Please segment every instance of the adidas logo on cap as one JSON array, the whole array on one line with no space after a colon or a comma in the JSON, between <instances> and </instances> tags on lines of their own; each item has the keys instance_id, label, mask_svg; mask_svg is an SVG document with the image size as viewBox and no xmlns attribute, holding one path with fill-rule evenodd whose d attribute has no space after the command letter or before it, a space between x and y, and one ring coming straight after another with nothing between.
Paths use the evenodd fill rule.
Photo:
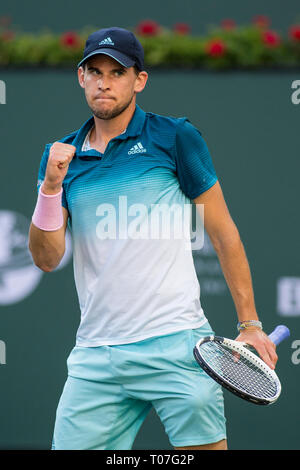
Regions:
<instances>
[{"instance_id":1,"label":"adidas logo on cap","mask_svg":"<svg viewBox=\"0 0 300 470\"><path fill-rule=\"evenodd\" d=\"M128 152L128 155L138 154L139 153L143 153L147 151L139 141L138 143L131 148Z\"/></svg>"},{"instance_id":2,"label":"adidas logo on cap","mask_svg":"<svg viewBox=\"0 0 300 470\"><path fill-rule=\"evenodd\" d=\"M100 42L99 41L99 45L114 45L114 42L110 39L112 38L108 37L106 38Z\"/></svg>"}]
</instances>

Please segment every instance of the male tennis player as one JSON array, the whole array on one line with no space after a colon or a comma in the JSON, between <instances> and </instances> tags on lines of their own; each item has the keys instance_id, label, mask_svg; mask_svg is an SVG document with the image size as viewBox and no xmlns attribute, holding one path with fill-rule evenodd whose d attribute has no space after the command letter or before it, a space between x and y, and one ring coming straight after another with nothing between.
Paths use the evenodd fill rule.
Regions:
<instances>
[{"instance_id":1,"label":"male tennis player","mask_svg":"<svg viewBox=\"0 0 300 470\"><path fill-rule=\"evenodd\" d=\"M131 449L137 433L150 408L154 407L163 424L172 446L179 449L227 449L222 389L200 369L193 357L193 348L200 337L213 333L201 307L198 281L194 267L191 248L187 249L186 237L149 236L149 219L162 204L168 217L172 207L183 207L192 201L205 207L205 227L217 253L235 304L241 330L238 338L254 346L265 362L274 368L277 358L274 345L262 331L255 307L249 267L238 231L229 214L206 144L198 130L185 118L167 117L144 111L136 104L136 95L143 91L149 75L144 70L143 47L131 32L117 27L96 31L88 37L82 61L78 64L78 79L93 115L80 129L53 143L46 145L39 170L38 197L30 229L30 248L35 264L45 272L52 271L59 263L65 251L65 233L68 222L72 232L75 281L82 315L75 346L68 359L68 377L58 406L54 432L53 449ZM167 223L177 229L175 218L169 217Z\"/></svg>"}]
</instances>

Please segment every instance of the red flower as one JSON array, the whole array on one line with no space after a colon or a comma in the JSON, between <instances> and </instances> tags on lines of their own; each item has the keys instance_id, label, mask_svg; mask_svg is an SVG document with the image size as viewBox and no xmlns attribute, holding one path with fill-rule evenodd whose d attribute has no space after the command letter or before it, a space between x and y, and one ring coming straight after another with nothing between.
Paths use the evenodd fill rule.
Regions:
<instances>
[{"instance_id":1,"label":"red flower","mask_svg":"<svg viewBox=\"0 0 300 470\"><path fill-rule=\"evenodd\" d=\"M276 32L269 30L268 31L264 31L262 34L262 39L265 45L269 46L270 47L277 47L280 43L280 37Z\"/></svg>"},{"instance_id":2,"label":"red flower","mask_svg":"<svg viewBox=\"0 0 300 470\"><path fill-rule=\"evenodd\" d=\"M185 23L176 23L173 28L174 32L181 35L185 35L189 34L191 29L189 25Z\"/></svg>"},{"instance_id":3,"label":"red flower","mask_svg":"<svg viewBox=\"0 0 300 470\"><path fill-rule=\"evenodd\" d=\"M262 15L256 15L253 19L253 23L258 27L264 29L271 25L269 24L271 23L269 17Z\"/></svg>"},{"instance_id":4,"label":"red flower","mask_svg":"<svg viewBox=\"0 0 300 470\"><path fill-rule=\"evenodd\" d=\"M145 36L154 36L158 34L160 30L160 27L158 23L152 20L146 20L139 23L136 29L138 35L139 34Z\"/></svg>"},{"instance_id":5,"label":"red flower","mask_svg":"<svg viewBox=\"0 0 300 470\"><path fill-rule=\"evenodd\" d=\"M206 51L210 56L215 57L219 57L224 55L226 50L226 46L224 42L222 40L218 39L213 39L215 40L211 40L206 46Z\"/></svg>"},{"instance_id":6,"label":"red flower","mask_svg":"<svg viewBox=\"0 0 300 470\"><path fill-rule=\"evenodd\" d=\"M0 19L0 26L4 27L8 27L11 23L11 17L7 16L1 16Z\"/></svg>"},{"instance_id":7,"label":"red flower","mask_svg":"<svg viewBox=\"0 0 300 470\"><path fill-rule=\"evenodd\" d=\"M9 41L14 39L15 35L16 34L12 31L7 30L7 31L2 32L0 36L3 41Z\"/></svg>"},{"instance_id":8,"label":"red flower","mask_svg":"<svg viewBox=\"0 0 300 470\"><path fill-rule=\"evenodd\" d=\"M80 43L80 39L77 33L70 31L61 35L60 41L62 45L66 47L73 48L78 47Z\"/></svg>"},{"instance_id":9,"label":"red flower","mask_svg":"<svg viewBox=\"0 0 300 470\"><path fill-rule=\"evenodd\" d=\"M289 36L295 41L300 41L300 25L294 25L290 27L289 32Z\"/></svg>"},{"instance_id":10,"label":"red flower","mask_svg":"<svg viewBox=\"0 0 300 470\"><path fill-rule=\"evenodd\" d=\"M221 21L221 27L226 30L231 30L235 28L236 26L236 24L234 20L232 19L225 19Z\"/></svg>"}]
</instances>

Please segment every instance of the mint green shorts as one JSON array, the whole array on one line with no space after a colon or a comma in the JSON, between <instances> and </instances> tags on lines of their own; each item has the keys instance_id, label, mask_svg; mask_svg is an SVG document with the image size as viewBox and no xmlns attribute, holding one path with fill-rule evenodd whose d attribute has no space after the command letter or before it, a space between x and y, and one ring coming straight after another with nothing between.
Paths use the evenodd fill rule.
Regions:
<instances>
[{"instance_id":1,"label":"mint green shorts","mask_svg":"<svg viewBox=\"0 0 300 470\"><path fill-rule=\"evenodd\" d=\"M94 347L75 347L67 359L68 377L57 410L52 449L59 450L130 450L140 427L153 405L163 425L173 447L202 445L217 442L226 438L223 396L222 389L198 365L193 356L193 348L200 337L213 334L208 322L200 328L193 330L186 330L163 336L151 338L131 344Z\"/></svg>"}]
</instances>

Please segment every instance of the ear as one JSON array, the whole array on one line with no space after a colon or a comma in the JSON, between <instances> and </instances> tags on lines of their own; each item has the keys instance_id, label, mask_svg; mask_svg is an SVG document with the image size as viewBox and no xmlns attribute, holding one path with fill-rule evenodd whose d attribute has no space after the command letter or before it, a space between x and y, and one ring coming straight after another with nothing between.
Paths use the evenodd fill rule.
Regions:
<instances>
[{"instance_id":1,"label":"ear","mask_svg":"<svg viewBox=\"0 0 300 470\"><path fill-rule=\"evenodd\" d=\"M79 83L82 88L85 88L85 75L84 68L80 66L78 69L77 74L78 72L78 79Z\"/></svg>"},{"instance_id":2,"label":"ear","mask_svg":"<svg viewBox=\"0 0 300 470\"><path fill-rule=\"evenodd\" d=\"M148 78L148 73L142 70L136 78L136 80L134 90L137 93L141 92L145 88Z\"/></svg>"}]
</instances>

